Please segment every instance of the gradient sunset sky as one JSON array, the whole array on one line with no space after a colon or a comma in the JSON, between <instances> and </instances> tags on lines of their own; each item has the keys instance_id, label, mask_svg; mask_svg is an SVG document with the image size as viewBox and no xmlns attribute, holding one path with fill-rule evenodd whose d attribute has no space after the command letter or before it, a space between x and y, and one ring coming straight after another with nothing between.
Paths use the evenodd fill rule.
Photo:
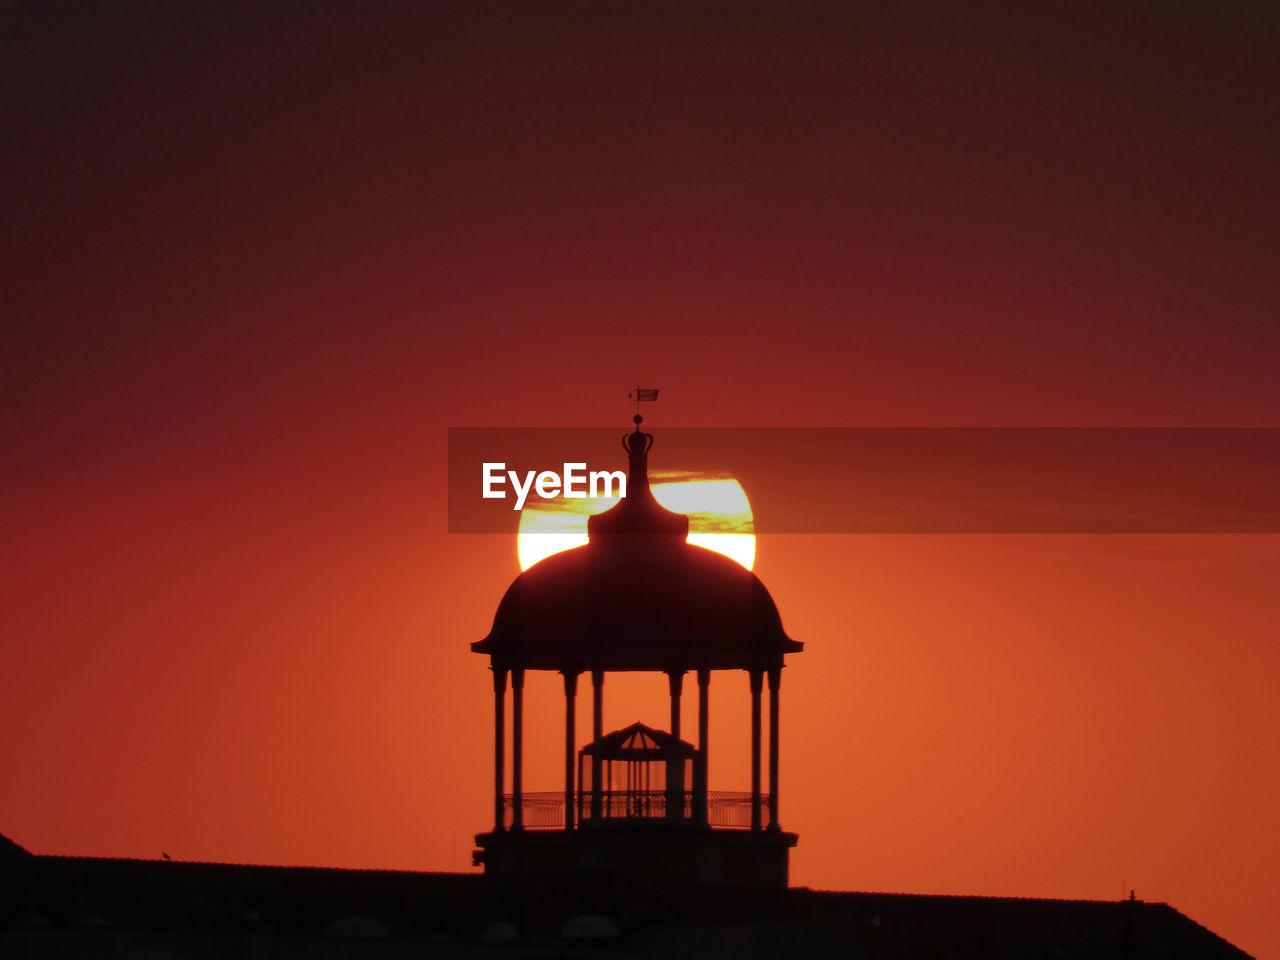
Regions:
<instances>
[{"instance_id":1,"label":"gradient sunset sky","mask_svg":"<svg viewBox=\"0 0 1280 960\"><path fill-rule=\"evenodd\" d=\"M34 852L436 870L469 869L472 835L489 827L492 718L487 662L469 653L518 568L513 537L446 533L446 429L450 426L630 426L626 391L639 381L663 391L647 412L660 467L663 426L1276 426L1280 416L1280 12L1274 3L794 4L73 3L27 0L0 9L3 188L0 510L0 831ZM773 536L760 538L756 567L805 652L790 659L783 686L782 824L799 833L792 883L832 889L1164 900L1256 955L1279 958L1280 764L1280 539L1275 536ZM713 685L713 788L744 789L747 765L746 677ZM527 788L556 789L561 705L552 678L531 680ZM665 680L608 681L606 730L640 719L665 727Z\"/></svg>"}]
</instances>

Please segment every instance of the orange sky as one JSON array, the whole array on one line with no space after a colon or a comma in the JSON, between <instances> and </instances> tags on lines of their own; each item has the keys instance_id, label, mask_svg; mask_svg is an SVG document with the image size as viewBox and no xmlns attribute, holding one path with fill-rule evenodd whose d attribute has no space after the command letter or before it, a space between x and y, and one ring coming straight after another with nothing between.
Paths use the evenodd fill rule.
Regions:
<instances>
[{"instance_id":1,"label":"orange sky","mask_svg":"<svg viewBox=\"0 0 1280 960\"><path fill-rule=\"evenodd\" d=\"M494 9L484 12L392 4L373 16L336 2L294 11L54 10L32 2L4 13L5 175L11 197L0 260L3 537L0 541L0 831L36 852L462 870L490 812L491 693L484 660L469 653L518 568L512 539L446 534L447 426L628 426L626 390L640 379L664 391L649 413L660 465L662 426L1275 426L1278 414L1276 16L1267 4L1209 8L1073 5L1070 11L956 13L947 5L789 13L781 6ZM756 567L804 650L783 679L782 821L800 834L792 881L825 888L1039 896L1162 899L1251 952L1275 958L1279 782L1277 536L774 536L760 539ZM715 678L712 785L741 790L746 780L746 678ZM531 685L529 789L558 786L560 702L550 679ZM606 723L665 722L662 682L609 681Z\"/></svg>"}]
</instances>

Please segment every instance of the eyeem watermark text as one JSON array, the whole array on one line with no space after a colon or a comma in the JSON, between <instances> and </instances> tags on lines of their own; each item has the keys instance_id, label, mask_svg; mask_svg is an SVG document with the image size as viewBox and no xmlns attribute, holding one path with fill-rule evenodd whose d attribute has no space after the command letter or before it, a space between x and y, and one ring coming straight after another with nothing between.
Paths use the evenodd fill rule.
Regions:
<instances>
[{"instance_id":1,"label":"eyeem watermark text","mask_svg":"<svg viewBox=\"0 0 1280 960\"><path fill-rule=\"evenodd\" d=\"M509 492L505 489L508 479L515 496L513 510L521 511L531 490L543 499L601 497L613 497L615 483L618 497L626 497L626 474L622 471L595 471L587 473L585 462L564 462L561 474L550 470L525 472L522 484L518 471L506 470L506 462L483 462L483 499L506 499Z\"/></svg>"}]
</instances>

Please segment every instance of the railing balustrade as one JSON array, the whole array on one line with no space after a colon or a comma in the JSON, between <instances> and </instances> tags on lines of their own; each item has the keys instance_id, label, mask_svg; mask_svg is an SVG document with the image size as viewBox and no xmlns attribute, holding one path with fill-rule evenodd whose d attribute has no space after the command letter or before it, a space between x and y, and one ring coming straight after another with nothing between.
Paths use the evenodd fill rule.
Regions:
<instances>
[{"instance_id":1,"label":"railing balustrade","mask_svg":"<svg viewBox=\"0 0 1280 960\"><path fill-rule=\"evenodd\" d=\"M586 825L668 819L668 800L670 795L665 791L602 791L601 796L601 814L599 818L592 817L592 798L589 791L576 794L575 810L578 823ZM751 829L751 792L707 791L708 824L713 827L727 829ZM562 791L526 793L522 795L523 826L529 830L563 829L565 824L564 808L566 796ZM679 817L670 819L688 821L694 819L694 794L687 791L680 795L683 808ZM504 795L504 823L508 827L512 826L514 805L512 794ZM763 793L759 799L762 823L768 821L769 796Z\"/></svg>"}]
</instances>

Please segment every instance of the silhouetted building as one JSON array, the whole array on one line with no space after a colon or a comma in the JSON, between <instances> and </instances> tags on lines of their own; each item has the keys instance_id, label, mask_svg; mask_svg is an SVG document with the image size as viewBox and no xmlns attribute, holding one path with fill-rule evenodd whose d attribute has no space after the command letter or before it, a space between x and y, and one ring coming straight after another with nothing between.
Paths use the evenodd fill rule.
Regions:
<instances>
[{"instance_id":1,"label":"silhouetted building","mask_svg":"<svg viewBox=\"0 0 1280 960\"><path fill-rule=\"evenodd\" d=\"M1130 901L1073 901L831 892L708 884L664 884L584 873L540 876L535 882L511 883L473 875L40 856L0 840L0 958L282 958L534 956L704 958L850 957L866 958L1002 957L1011 960L1055 958L1237 959L1245 954L1165 904Z\"/></svg>"},{"instance_id":2,"label":"silhouetted building","mask_svg":"<svg viewBox=\"0 0 1280 960\"><path fill-rule=\"evenodd\" d=\"M779 819L779 695L784 656L803 647L784 633L776 607L760 579L731 558L687 542L688 518L660 507L649 487L647 461L654 437L641 431L639 414L634 431L622 440L629 457L628 495L611 509L588 519L588 544L547 557L518 576L501 601L490 634L471 648L490 657L495 691L494 827L478 837L476 858L490 874L510 875L569 870L602 870L668 881L786 886L788 853L797 835L781 831ZM523 779L523 686L527 670L555 671L563 676L565 707L563 792L525 793ZM708 789L710 687L716 672L741 676L750 688L752 763L750 792L713 792ZM605 735L601 720L606 674L621 671L662 672L669 679L670 731L657 731L639 724ZM681 699L686 674L698 683L697 746L681 739ZM592 740L578 751L575 698L581 675L591 678ZM762 790L762 691L768 682L768 792ZM506 704L508 683L511 689L511 792L506 794Z\"/></svg>"},{"instance_id":3,"label":"silhouetted building","mask_svg":"<svg viewBox=\"0 0 1280 960\"><path fill-rule=\"evenodd\" d=\"M1008 957L1240 958L1247 955L1164 904L821 892L787 887L787 856L797 837L779 827L779 689L784 656L802 649L783 632L777 610L761 581L730 558L686 544L688 519L660 508L647 485L647 456L653 439L641 431L624 439L630 462L629 497L590 520L588 545L547 558L519 576L500 603L491 633L472 648L491 657L495 695L493 830L477 837L485 875L307 868L34 855L0 835L0 957L364 957L465 957L541 949L544 955L690 957ZM534 794L523 790L523 681L527 670L555 670L565 678L564 790ZM729 795L708 790L710 686L715 672L745 675L751 695L751 790ZM605 734L601 718L606 673L660 670L668 679L672 722L667 732L638 723ZM680 707L684 677L691 672L698 682L697 744L681 738ZM577 748L576 693L581 675L591 677L592 740ZM762 692L768 687L768 790L763 790ZM511 794L505 793L507 686L511 688Z\"/></svg>"}]
</instances>

